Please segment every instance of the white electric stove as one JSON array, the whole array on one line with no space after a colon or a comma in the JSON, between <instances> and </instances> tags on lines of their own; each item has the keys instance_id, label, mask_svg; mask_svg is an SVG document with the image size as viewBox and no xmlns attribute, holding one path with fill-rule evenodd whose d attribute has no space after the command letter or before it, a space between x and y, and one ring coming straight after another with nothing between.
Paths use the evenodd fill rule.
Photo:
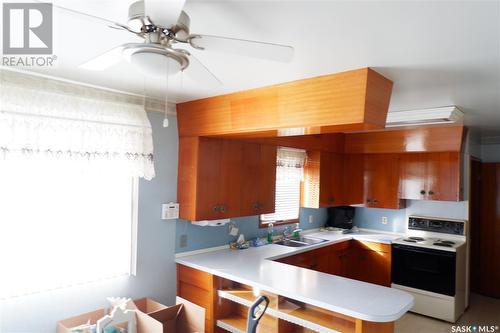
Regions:
<instances>
[{"instance_id":1,"label":"white electric stove","mask_svg":"<svg viewBox=\"0 0 500 333\"><path fill-rule=\"evenodd\" d=\"M406 236L392 242L392 287L409 292L415 297L415 305L410 311L451 322L455 322L464 311L466 306L467 280L466 262L467 258L466 241L466 221L416 216L409 216Z\"/></svg>"}]
</instances>

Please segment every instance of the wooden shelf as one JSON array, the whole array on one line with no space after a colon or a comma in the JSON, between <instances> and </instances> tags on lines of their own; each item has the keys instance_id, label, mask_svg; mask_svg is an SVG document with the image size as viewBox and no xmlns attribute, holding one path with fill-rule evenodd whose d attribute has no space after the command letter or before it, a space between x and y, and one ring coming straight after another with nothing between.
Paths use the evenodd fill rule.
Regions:
<instances>
[{"instance_id":1,"label":"wooden shelf","mask_svg":"<svg viewBox=\"0 0 500 333\"><path fill-rule=\"evenodd\" d=\"M218 320L217 321L217 326L229 332L234 333L246 333L247 319L246 317L236 315L234 316ZM257 333L264 333L277 332L277 321L274 319L268 317L270 316L264 316L260 321L257 329Z\"/></svg>"},{"instance_id":2,"label":"wooden shelf","mask_svg":"<svg viewBox=\"0 0 500 333\"><path fill-rule=\"evenodd\" d=\"M285 298L278 299L276 295L262 293L270 298L270 303L265 315L280 319L308 329L315 332L325 333L350 332L355 332L355 323L352 318L310 306L299 303L295 303ZM252 291L242 289L240 290L218 290L219 297L229 300L241 305L248 307L253 303L256 297Z\"/></svg>"}]
</instances>

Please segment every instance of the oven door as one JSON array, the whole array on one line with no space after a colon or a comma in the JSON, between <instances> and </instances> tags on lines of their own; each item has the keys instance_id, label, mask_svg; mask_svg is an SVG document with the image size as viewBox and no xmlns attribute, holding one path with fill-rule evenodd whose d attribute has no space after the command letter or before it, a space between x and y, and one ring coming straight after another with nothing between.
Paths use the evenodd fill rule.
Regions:
<instances>
[{"instance_id":1,"label":"oven door","mask_svg":"<svg viewBox=\"0 0 500 333\"><path fill-rule=\"evenodd\" d=\"M456 253L452 252L398 244L392 244L392 282L396 284L446 295L451 296L455 296L455 281Z\"/></svg>"}]
</instances>

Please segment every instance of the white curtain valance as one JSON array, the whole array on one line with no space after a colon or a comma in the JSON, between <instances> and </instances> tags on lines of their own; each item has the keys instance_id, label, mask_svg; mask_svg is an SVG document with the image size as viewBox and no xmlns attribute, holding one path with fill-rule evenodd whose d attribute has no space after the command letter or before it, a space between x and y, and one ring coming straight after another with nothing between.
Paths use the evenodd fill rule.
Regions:
<instances>
[{"instance_id":1,"label":"white curtain valance","mask_svg":"<svg viewBox=\"0 0 500 333\"><path fill-rule=\"evenodd\" d=\"M59 81L0 70L0 158L8 158L12 155L23 155L30 156L91 161L95 160L101 162L107 160L120 163L121 167L129 171L131 175L151 179L154 175L152 129L141 99L135 97Z\"/></svg>"},{"instance_id":2,"label":"white curtain valance","mask_svg":"<svg viewBox=\"0 0 500 333\"><path fill-rule=\"evenodd\" d=\"M277 177L278 179L299 180L303 180L303 169L305 161L307 155L305 150L285 147L279 147L277 154L277 169L278 167Z\"/></svg>"}]
</instances>

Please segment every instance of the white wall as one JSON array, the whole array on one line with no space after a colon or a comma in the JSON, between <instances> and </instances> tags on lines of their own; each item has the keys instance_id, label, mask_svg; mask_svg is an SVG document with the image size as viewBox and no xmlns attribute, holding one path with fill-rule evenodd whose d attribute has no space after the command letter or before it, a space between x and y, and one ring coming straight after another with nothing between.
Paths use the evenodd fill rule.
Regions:
<instances>
[{"instance_id":1,"label":"white wall","mask_svg":"<svg viewBox=\"0 0 500 333\"><path fill-rule=\"evenodd\" d=\"M156 177L151 181L141 180L139 187L138 259L137 268L137 276L114 279L17 298L0 303L0 333L36 333L55 332L56 322L61 319L107 306L106 296L123 296L135 298L150 297L166 304L173 304L176 292L176 274L174 261L175 249L175 222L159 220L161 203L176 200L177 161L178 139L176 118L171 116L169 128L162 128L163 113L148 113L153 129ZM93 269L89 267L81 269Z\"/></svg>"}]
</instances>

